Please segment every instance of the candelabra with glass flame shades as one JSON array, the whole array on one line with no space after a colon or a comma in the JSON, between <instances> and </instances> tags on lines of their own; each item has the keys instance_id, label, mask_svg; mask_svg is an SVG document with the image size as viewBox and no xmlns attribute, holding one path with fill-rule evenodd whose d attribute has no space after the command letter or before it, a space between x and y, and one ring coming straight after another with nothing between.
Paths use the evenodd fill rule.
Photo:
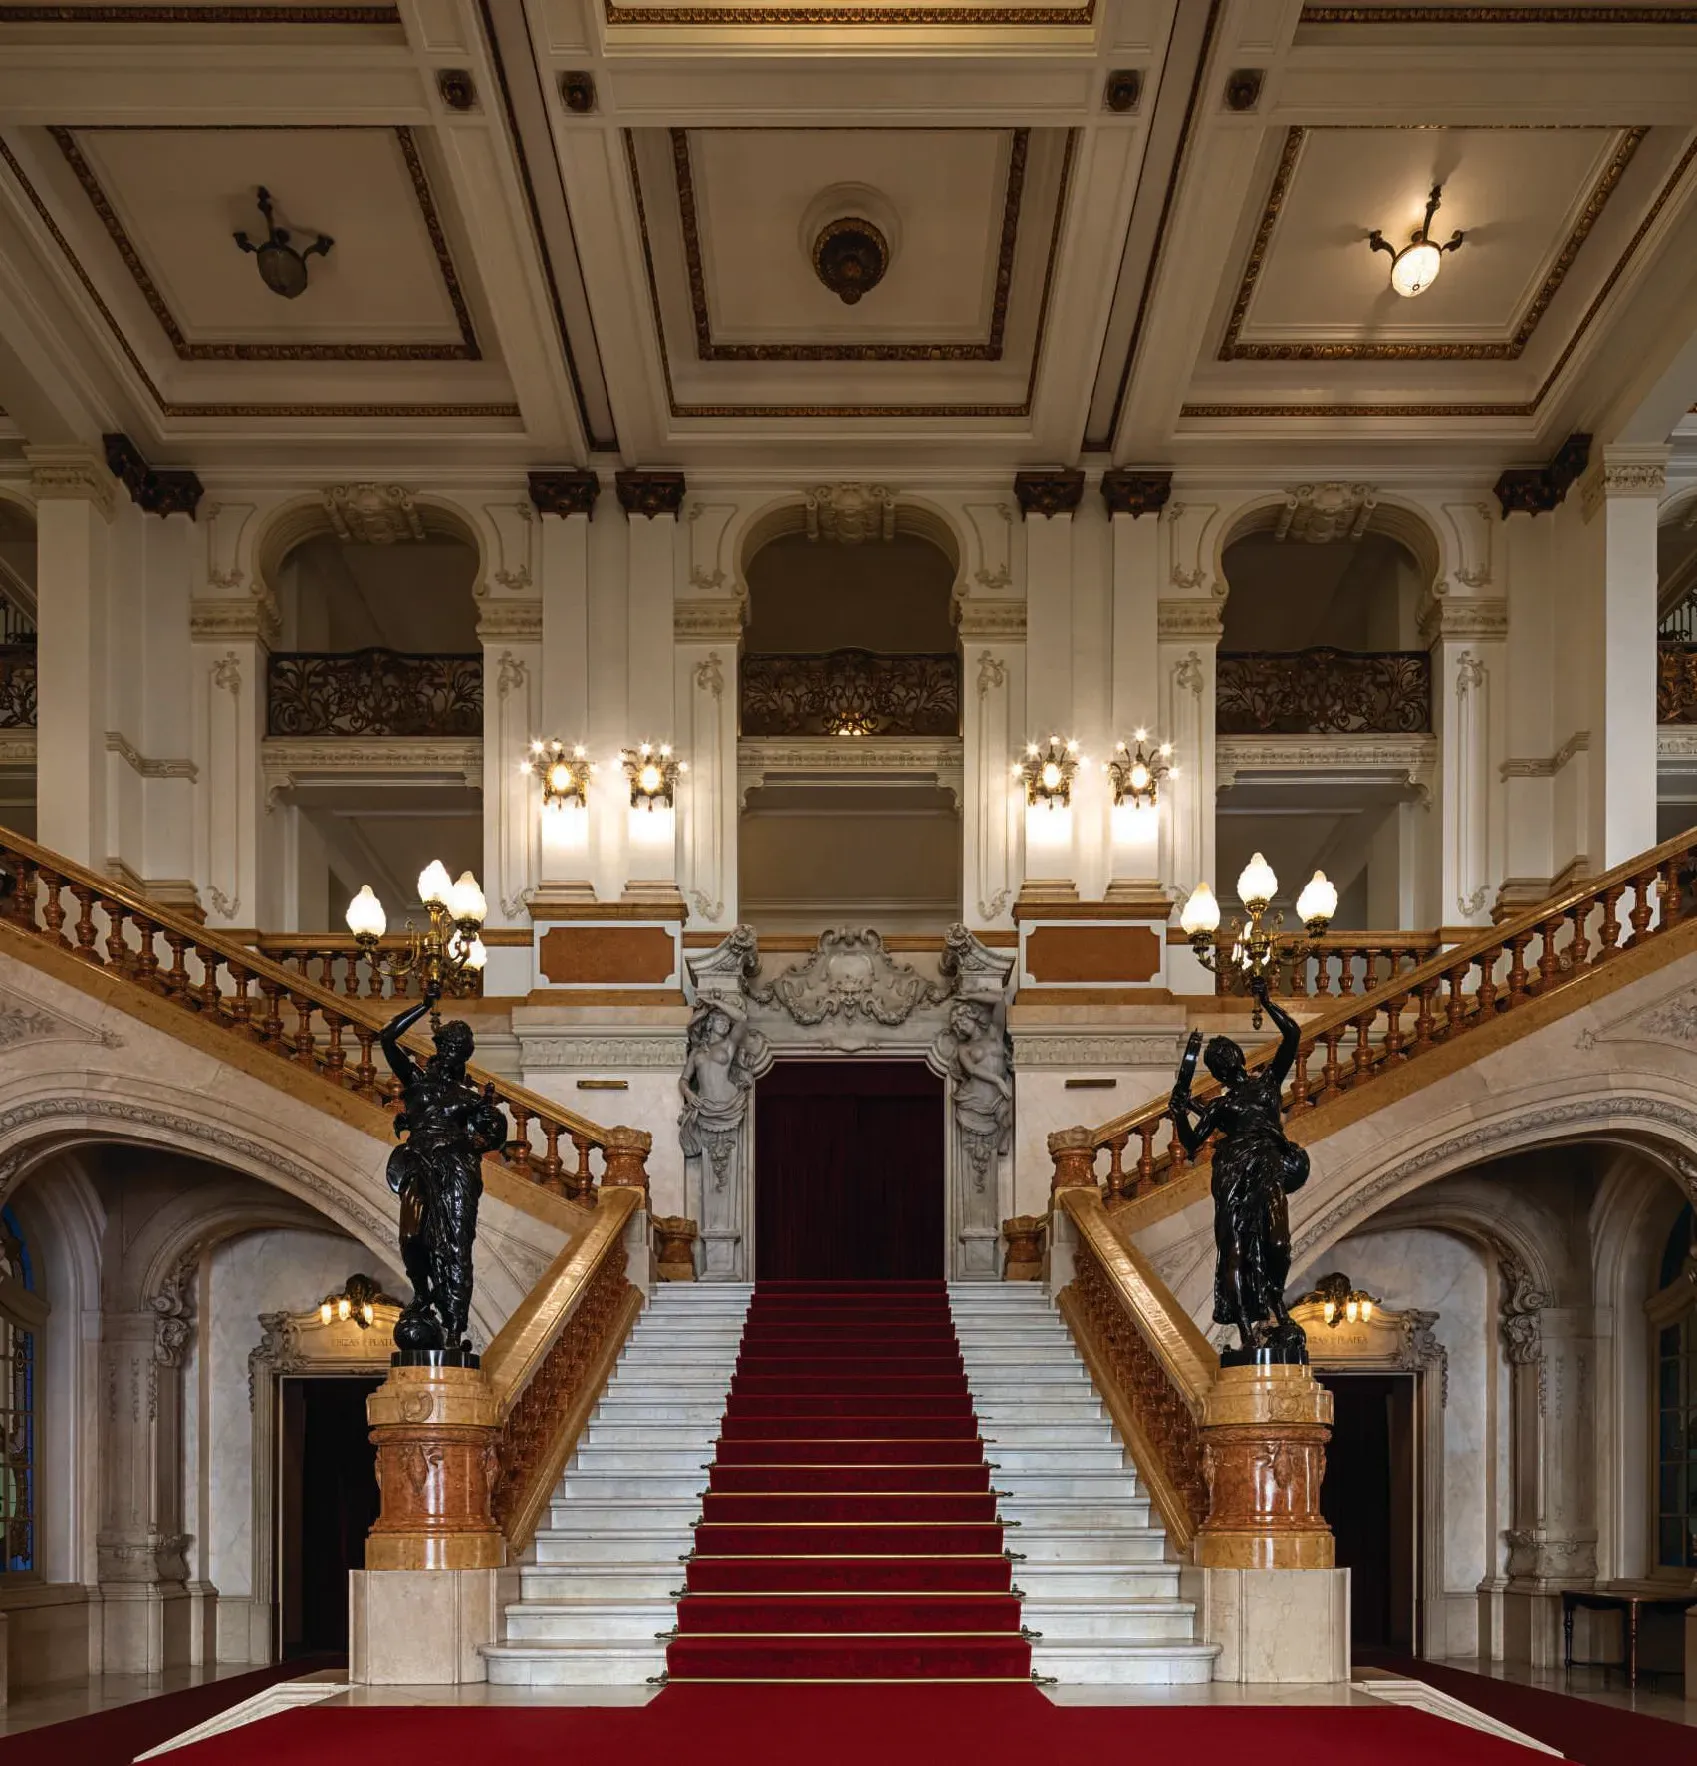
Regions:
<instances>
[{"instance_id":1,"label":"candelabra with glass flame shades","mask_svg":"<svg viewBox=\"0 0 1697 1766\"><path fill-rule=\"evenodd\" d=\"M1256 851L1237 879L1237 892L1248 919L1233 917L1225 940L1218 937L1221 918L1220 905L1207 881L1199 881L1181 912L1180 923L1198 960L1211 972L1221 976L1234 991L1248 991L1256 1001L1251 1023L1259 1030L1263 1017L1261 1003L1279 959L1278 937L1283 920L1282 912L1268 914L1278 888L1278 877L1261 853ZM1337 889L1318 869L1297 898L1296 911L1308 937L1291 945L1289 953L1292 962L1305 962L1313 949L1312 942L1324 934L1337 910Z\"/></svg>"},{"instance_id":2,"label":"candelabra with glass flame shades","mask_svg":"<svg viewBox=\"0 0 1697 1766\"><path fill-rule=\"evenodd\" d=\"M483 892L469 869L453 882L441 861L433 860L418 879L419 895L428 915L428 926L421 932L406 922L407 943L398 948L382 948L388 922L381 903L369 885L363 885L348 907L346 920L360 950L376 974L396 981L416 971L420 976L425 997L434 1000L445 994L456 997L469 993L488 958L480 933L488 909Z\"/></svg>"}]
</instances>

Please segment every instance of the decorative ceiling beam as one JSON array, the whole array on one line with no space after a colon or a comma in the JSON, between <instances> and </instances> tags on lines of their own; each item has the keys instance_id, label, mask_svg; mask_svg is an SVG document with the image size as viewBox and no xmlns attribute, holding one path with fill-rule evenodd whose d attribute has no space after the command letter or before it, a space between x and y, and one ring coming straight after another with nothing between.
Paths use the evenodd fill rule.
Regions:
<instances>
[{"instance_id":1,"label":"decorative ceiling beam","mask_svg":"<svg viewBox=\"0 0 1697 1766\"><path fill-rule=\"evenodd\" d=\"M1503 471L1494 487L1504 518L1515 512L1537 513L1554 511L1587 467L1591 438L1589 434L1575 433L1564 442L1547 466L1535 468L1516 468Z\"/></svg>"},{"instance_id":2,"label":"decorative ceiling beam","mask_svg":"<svg viewBox=\"0 0 1697 1766\"><path fill-rule=\"evenodd\" d=\"M102 436L107 466L125 487L134 503L146 513L162 516L184 513L193 519L203 492L202 482L191 469L152 469L128 437L120 432Z\"/></svg>"}]
</instances>

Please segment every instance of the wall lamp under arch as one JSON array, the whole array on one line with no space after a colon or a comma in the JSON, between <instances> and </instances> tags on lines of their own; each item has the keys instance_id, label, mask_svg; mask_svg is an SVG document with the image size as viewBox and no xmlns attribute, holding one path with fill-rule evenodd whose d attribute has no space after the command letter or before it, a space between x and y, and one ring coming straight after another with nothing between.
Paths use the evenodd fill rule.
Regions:
<instances>
[{"instance_id":1,"label":"wall lamp under arch","mask_svg":"<svg viewBox=\"0 0 1697 1766\"><path fill-rule=\"evenodd\" d=\"M1393 246L1377 228L1368 235L1371 250L1385 252L1391 256L1390 281L1392 289L1403 297L1414 297L1429 288L1439 275L1444 254L1455 251L1463 241L1464 233L1458 229L1447 242L1439 243L1430 239L1429 234L1432 221L1441 203L1442 185L1433 185L1428 199L1422 224L1412 235L1409 244L1400 249Z\"/></svg>"}]
</instances>

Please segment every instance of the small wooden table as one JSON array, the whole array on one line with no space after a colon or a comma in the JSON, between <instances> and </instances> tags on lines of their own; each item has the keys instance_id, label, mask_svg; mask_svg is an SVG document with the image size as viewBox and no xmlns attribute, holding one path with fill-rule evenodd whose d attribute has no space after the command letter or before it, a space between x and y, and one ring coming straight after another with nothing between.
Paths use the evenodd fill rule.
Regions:
<instances>
[{"instance_id":1,"label":"small wooden table","mask_svg":"<svg viewBox=\"0 0 1697 1766\"><path fill-rule=\"evenodd\" d=\"M1697 1605L1697 1589L1680 1590L1649 1584L1626 1584L1583 1590L1562 1590L1564 1669L1576 1666L1597 1666L1606 1670L1624 1665L1629 1688L1636 1688L1638 1677L1637 1655L1640 1613L1645 1611L1687 1612ZM1619 1611L1624 1615L1625 1659L1623 1664L1592 1661L1576 1662L1573 1656L1574 1613L1579 1609Z\"/></svg>"}]
</instances>

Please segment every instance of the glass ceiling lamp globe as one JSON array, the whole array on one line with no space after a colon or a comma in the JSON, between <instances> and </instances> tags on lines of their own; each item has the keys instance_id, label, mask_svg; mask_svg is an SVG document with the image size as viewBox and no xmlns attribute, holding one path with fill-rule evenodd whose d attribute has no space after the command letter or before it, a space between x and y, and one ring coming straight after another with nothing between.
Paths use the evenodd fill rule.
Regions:
<instances>
[{"instance_id":1,"label":"glass ceiling lamp globe","mask_svg":"<svg viewBox=\"0 0 1697 1766\"><path fill-rule=\"evenodd\" d=\"M386 914L379 900L369 884L363 886L351 901L346 912L346 922L350 931L357 937L381 938L386 930Z\"/></svg>"},{"instance_id":2,"label":"glass ceiling lamp globe","mask_svg":"<svg viewBox=\"0 0 1697 1766\"><path fill-rule=\"evenodd\" d=\"M472 872L465 870L449 891L447 904L455 922L481 924L487 913L486 899Z\"/></svg>"},{"instance_id":3,"label":"glass ceiling lamp globe","mask_svg":"<svg viewBox=\"0 0 1697 1766\"><path fill-rule=\"evenodd\" d=\"M1425 291L1438 277L1442 264L1442 255L1438 247L1430 242L1422 240L1408 246L1394 258L1390 273L1391 287L1401 296L1411 298Z\"/></svg>"},{"instance_id":4,"label":"glass ceiling lamp globe","mask_svg":"<svg viewBox=\"0 0 1697 1766\"><path fill-rule=\"evenodd\" d=\"M418 885L420 901L426 905L446 905L453 883L441 860L434 860L419 874Z\"/></svg>"},{"instance_id":5,"label":"glass ceiling lamp globe","mask_svg":"<svg viewBox=\"0 0 1697 1766\"><path fill-rule=\"evenodd\" d=\"M1238 895L1245 908L1252 913L1264 910L1277 893L1278 883L1277 875L1258 850L1240 874L1237 881Z\"/></svg>"},{"instance_id":6,"label":"glass ceiling lamp globe","mask_svg":"<svg viewBox=\"0 0 1697 1766\"><path fill-rule=\"evenodd\" d=\"M1305 926L1328 923L1336 914L1338 902L1337 889L1322 871L1317 870L1298 898L1296 905L1297 916Z\"/></svg>"}]
</instances>

